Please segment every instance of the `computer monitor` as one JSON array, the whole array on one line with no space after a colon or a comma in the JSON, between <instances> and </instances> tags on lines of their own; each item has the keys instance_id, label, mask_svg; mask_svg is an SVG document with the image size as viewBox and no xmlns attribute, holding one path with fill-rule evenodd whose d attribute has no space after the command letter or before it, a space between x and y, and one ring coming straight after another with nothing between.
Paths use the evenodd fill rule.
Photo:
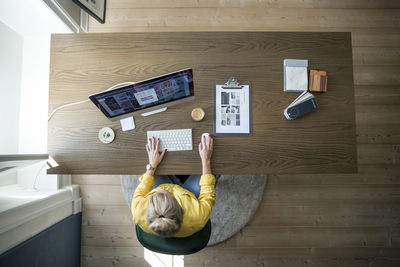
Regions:
<instances>
[{"instance_id":1,"label":"computer monitor","mask_svg":"<svg viewBox=\"0 0 400 267\"><path fill-rule=\"evenodd\" d=\"M193 74L192 69L185 69L137 82L131 85L121 87L116 89L95 94L89 96L90 100L99 108L106 117L113 121L122 119L130 116L136 112L148 112L189 101L194 99L194 95Z\"/></svg>"}]
</instances>

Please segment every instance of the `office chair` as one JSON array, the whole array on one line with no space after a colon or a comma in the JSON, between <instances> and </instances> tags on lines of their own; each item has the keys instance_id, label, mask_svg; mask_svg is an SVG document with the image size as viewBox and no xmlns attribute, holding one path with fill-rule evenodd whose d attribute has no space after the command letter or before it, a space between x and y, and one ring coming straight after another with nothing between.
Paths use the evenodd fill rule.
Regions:
<instances>
[{"instance_id":1,"label":"office chair","mask_svg":"<svg viewBox=\"0 0 400 267\"><path fill-rule=\"evenodd\" d=\"M211 221L209 220L203 229L188 237L180 238L166 238L159 236L153 235L145 232L136 224L136 234L139 241L144 247L154 252L172 255L186 255L195 253L199 251L204 248L207 244L210 238L211 234Z\"/></svg>"}]
</instances>

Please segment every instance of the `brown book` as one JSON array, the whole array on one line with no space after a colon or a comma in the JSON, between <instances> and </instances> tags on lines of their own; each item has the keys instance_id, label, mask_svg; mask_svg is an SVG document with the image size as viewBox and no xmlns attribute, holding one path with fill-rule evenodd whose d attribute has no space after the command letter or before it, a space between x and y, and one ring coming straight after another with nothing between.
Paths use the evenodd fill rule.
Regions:
<instances>
[{"instance_id":1,"label":"brown book","mask_svg":"<svg viewBox=\"0 0 400 267\"><path fill-rule=\"evenodd\" d=\"M326 71L312 70L310 70L309 79L309 91L314 92L326 92L327 90L327 80Z\"/></svg>"}]
</instances>

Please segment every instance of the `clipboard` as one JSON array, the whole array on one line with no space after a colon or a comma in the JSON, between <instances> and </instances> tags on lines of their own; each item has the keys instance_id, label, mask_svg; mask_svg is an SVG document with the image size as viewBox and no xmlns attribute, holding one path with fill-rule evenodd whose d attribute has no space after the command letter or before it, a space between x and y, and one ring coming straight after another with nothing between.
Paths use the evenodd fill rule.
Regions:
<instances>
[{"instance_id":1,"label":"clipboard","mask_svg":"<svg viewBox=\"0 0 400 267\"><path fill-rule=\"evenodd\" d=\"M214 136L252 136L252 123L251 92L251 87L250 83L239 83L236 78L232 77L225 83L221 84L215 83L214 94Z\"/></svg>"}]
</instances>

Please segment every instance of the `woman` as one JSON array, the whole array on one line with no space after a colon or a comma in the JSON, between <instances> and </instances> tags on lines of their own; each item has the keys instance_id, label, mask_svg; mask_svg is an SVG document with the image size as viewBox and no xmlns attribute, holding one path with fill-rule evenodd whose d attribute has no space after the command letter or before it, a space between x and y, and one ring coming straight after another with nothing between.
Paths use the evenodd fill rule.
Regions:
<instances>
[{"instance_id":1,"label":"woman","mask_svg":"<svg viewBox=\"0 0 400 267\"><path fill-rule=\"evenodd\" d=\"M199 148L199 152L202 164L202 176L196 175L192 175L186 180L184 184L180 185L179 180L176 176L154 176L155 171L165 155L166 150L159 154L159 140L150 139L146 145L149 161L146 173L140 177L140 182L134 194L132 201L132 212L134 221L143 230L148 233L165 237L187 237L201 230L209 220L213 206L215 202L215 177L211 171L211 159L213 148L213 139L210 134L210 138L203 137L204 146L200 141Z\"/></svg>"}]
</instances>

